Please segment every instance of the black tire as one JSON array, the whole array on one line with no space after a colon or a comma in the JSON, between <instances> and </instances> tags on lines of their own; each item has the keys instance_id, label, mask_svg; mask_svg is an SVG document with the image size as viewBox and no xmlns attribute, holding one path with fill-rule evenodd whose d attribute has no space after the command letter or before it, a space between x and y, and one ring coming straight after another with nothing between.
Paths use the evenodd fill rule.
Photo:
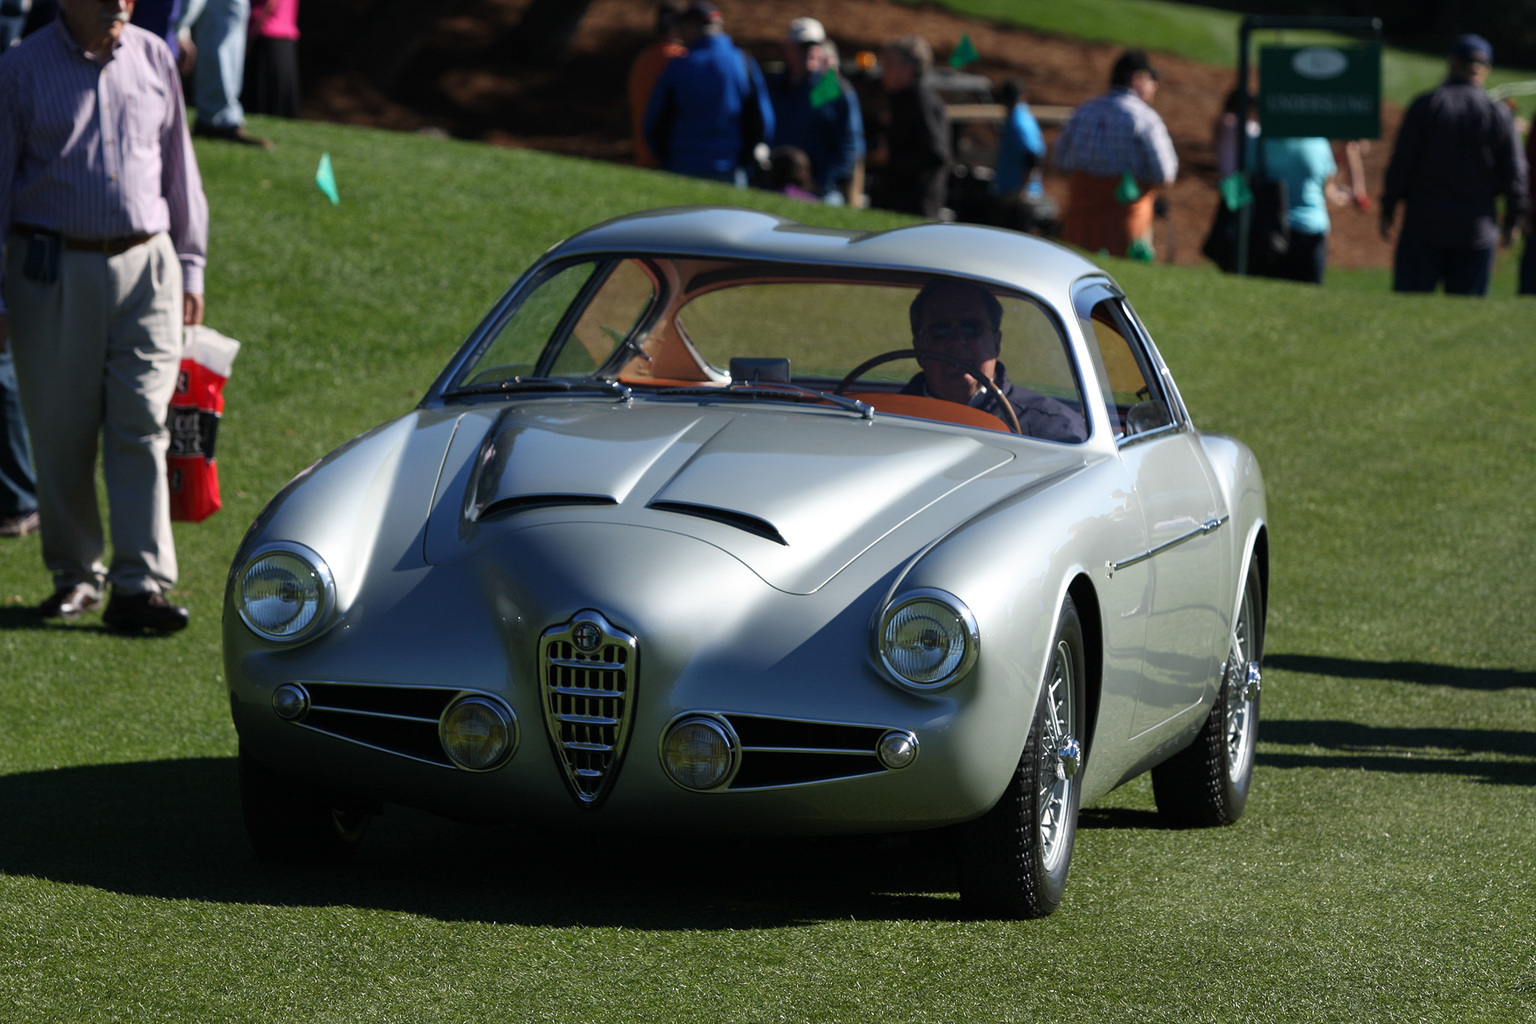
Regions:
<instances>
[{"instance_id":1,"label":"black tire","mask_svg":"<svg viewBox=\"0 0 1536 1024\"><path fill-rule=\"evenodd\" d=\"M1241 603L1220 691L1204 725L1189 746L1152 770L1154 798L1160 813L1171 823L1186 827L1214 827L1234 824L1244 812L1251 784L1260 712L1259 680L1265 627L1264 596L1256 557L1248 565Z\"/></svg>"},{"instance_id":2,"label":"black tire","mask_svg":"<svg viewBox=\"0 0 1536 1024\"><path fill-rule=\"evenodd\" d=\"M1068 598L1060 614L1038 703L1022 756L1004 794L987 814L959 829L959 885L962 902L968 912L981 917L1012 918L1041 918L1055 911L1063 898L1077 826L1082 754L1070 765L1061 756L1064 746L1084 734L1086 665L1082 627L1073 603Z\"/></svg>"},{"instance_id":3,"label":"black tire","mask_svg":"<svg viewBox=\"0 0 1536 1024\"><path fill-rule=\"evenodd\" d=\"M371 818L366 812L347 808L329 794L257 762L242 748L239 754L239 777L243 816L248 838L260 861L296 864L334 864L344 862L354 854Z\"/></svg>"}]
</instances>

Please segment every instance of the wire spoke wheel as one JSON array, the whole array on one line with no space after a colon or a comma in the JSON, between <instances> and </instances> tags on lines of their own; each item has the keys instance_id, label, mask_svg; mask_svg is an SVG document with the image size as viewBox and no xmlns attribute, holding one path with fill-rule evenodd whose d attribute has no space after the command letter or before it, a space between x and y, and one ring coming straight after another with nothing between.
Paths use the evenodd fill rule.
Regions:
<instances>
[{"instance_id":1,"label":"wire spoke wheel","mask_svg":"<svg viewBox=\"0 0 1536 1024\"><path fill-rule=\"evenodd\" d=\"M1080 794L1079 773L1083 759L1077 738L1083 731L1086 659L1082 629L1074 604L1069 598L1062 608L1022 756L1003 794L988 813L958 829L960 895L966 908L979 916L1003 918L1039 918L1054 912L1063 898L1076 830Z\"/></svg>"},{"instance_id":2,"label":"wire spoke wheel","mask_svg":"<svg viewBox=\"0 0 1536 1024\"><path fill-rule=\"evenodd\" d=\"M1258 558L1251 558L1242 585L1242 597L1232 628L1230 648L1218 695L1202 728L1191 744L1151 770L1154 795L1160 813L1176 824L1197 827L1223 826L1236 822L1243 814L1252 779L1258 730L1264 626L1264 593Z\"/></svg>"},{"instance_id":3,"label":"wire spoke wheel","mask_svg":"<svg viewBox=\"0 0 1536 1024\"><path fill-rule=\"evenodd\" d=\"M1075 804L1072 798L1077 777L1067 775L1059 754L1071 738L1071 724L1074 720L1076 679L1070 646L1063 640L1057 644L1044 694L1042 742L1037 753L1039 785L1037 817L1043 858L1048 869L1056 868L1070 849L1069 835L1073 826L1069 819Z\"/></svg>"}]
</instances>

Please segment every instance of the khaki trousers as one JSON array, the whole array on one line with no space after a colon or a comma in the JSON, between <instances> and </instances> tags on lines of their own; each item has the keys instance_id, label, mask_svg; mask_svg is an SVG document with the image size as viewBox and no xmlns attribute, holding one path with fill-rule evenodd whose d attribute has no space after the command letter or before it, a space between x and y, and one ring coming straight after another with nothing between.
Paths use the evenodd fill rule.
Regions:
<instances>
[{"instance_id":1,"label":"khaki trousers","mask_svg":"<svg viewBox=\"0 0 1536 1024\"><path fill-rule=\"evenodd\" d=\"M83 583L100 591L105 581L123 595L168 589L175 582L178 570L170 519L165 455L168 447L167 408L176 383L183 344L182 272L169 236L161 234L118 255L64 250L56 283L43 285L23 276L25 241L9 236L4 283L19 390L34 449L44 561L59 589ZM110 569L102 564L105 547L95 477L99 441L109 509L112 552Z\"/></svg>"}]
</instances>

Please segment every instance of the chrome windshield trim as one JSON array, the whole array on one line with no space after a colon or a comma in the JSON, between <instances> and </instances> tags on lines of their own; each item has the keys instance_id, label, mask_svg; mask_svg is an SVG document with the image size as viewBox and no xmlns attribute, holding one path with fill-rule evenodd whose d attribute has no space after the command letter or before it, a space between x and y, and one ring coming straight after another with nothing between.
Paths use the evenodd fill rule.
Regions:
<instances>
[{"instance_id":1,"label":"chrome windshield trim","mask_svg":"<svg viewBox=\"0 0 1536 1024\"><path fill-rule=\"evenodd\" d=\"M1169 550L1196 538L1210 534L1229 522L1230 516L1225 514L1206 521L1194 529L1180 536L1130 558L1106 563L1108 573L1111 577L1115 572L1147 561Z\"/></svg>"}]
</instances>

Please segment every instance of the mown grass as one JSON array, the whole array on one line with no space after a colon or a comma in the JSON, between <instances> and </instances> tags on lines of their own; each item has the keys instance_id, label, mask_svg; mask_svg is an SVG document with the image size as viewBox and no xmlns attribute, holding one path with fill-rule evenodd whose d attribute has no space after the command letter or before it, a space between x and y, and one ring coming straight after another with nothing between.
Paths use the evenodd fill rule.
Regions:
<instances>
[{"instance_id":1,"label":"mown grass","mask_svg":"<svg viewBox=\"0 0 1536 1024\"><path fill-rule=\"evenodd\" d=\"M1507 259L1488 301L1392 296L1380 274L1333 271L1326 289L1225 278L1209 270L1110 262L1167 356L1200 424L1245 438L1263 461L1270 490L1274 571L1263 731L1250 814L1233 829L1189 832L1159 828L1146 782L1133 782L1085 813L1066 904L1053 919L1029 923L970 922L959 915L946 862L924 845L580 839L465 827L398 810L381 819L354 866L342 871L265 869L255 862L240 831L217 613L228 563L248 522L287 478L348 437L410 407L457 343L518 270L562 235L621 211L686 202L748 203L827 224L891 226L894 216L813 208L768 196L532 153L317 124L260 123L276 151L200 147L215 220L208 321L242 342L219 444L227 508L204 524L176 527L191 628L175 638L122 638L89 625L43 626L25 608L47 593L36 537L0 543L0 1020L41 1021L856 1021L1527 1021L1536 998L1536 921L1531 839L1536 821L1536 643L1532 637L1536 405L1528 304L1514 298ZM311 184L320 152L331 152L343 199L334 209Z\"/></svg>"}]
</instances>

